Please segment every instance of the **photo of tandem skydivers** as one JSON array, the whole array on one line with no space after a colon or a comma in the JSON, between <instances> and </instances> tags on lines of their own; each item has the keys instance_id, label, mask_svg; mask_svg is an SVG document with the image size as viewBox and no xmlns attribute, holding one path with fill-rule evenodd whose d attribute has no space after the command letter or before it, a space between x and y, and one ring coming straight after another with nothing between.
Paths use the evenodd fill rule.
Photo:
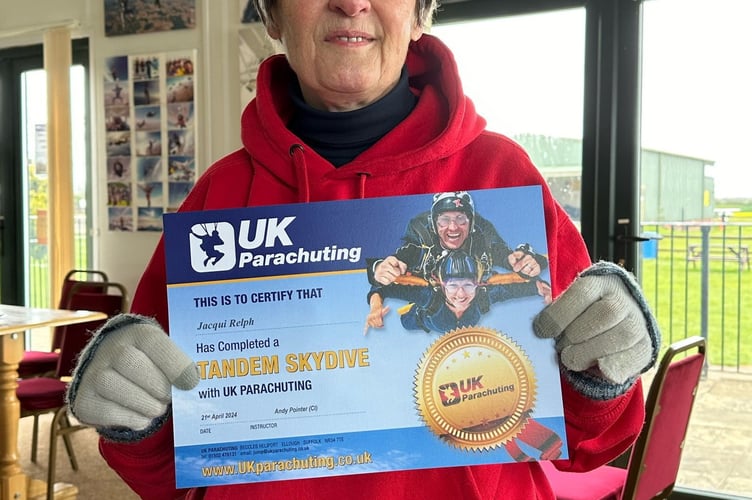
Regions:
<instances>
[{"instance_id":1,"label":"photo of tandem skydivers","mask_svg":"<svg viewBox=\"0 0 752 500\"><path fill-rule=\"evenodd\" d=\"M466 191L435 193L430 210L411 218L402 237L402 243L392 255L379 259L371 259L367 264L368 279L371 287L368 293L369 312L366 319L365 329L383 327L386 314L390 311L390 307L384 304L385 299L397 299L407 303L398 309L404 329L443 333L465 326L475 326L495 303L523 297L540 296L546 305L552 301L550 284L540 276L548 267L548 257L536 252L528 242L522 242L511 248L498 233L493 223L478 214L471 194Z\"/></svg>"}]
</instances>

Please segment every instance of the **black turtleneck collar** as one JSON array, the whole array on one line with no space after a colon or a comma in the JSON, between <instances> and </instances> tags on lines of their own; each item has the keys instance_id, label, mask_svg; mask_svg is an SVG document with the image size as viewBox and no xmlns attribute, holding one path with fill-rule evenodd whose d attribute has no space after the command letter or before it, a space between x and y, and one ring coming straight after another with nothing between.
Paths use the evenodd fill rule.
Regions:
<instances>
[{"instance_id":1,"label":"black turtleneck collar","mask_svg":"<svg viewBox=\"0 0 752 500\"><path fill-rule=\"evenodd\" d=\"M291 91L294 108L294 112L288 128L321 156L325 158L337 167L348 163L379 140L410 114L417 102L417 98L409 89L407 69L403 67L400 78L395 88L382 98L363 108L346 112L331 112L315 109L304 102L298 81L294 81Z\"/></svg>"}]
</instances>

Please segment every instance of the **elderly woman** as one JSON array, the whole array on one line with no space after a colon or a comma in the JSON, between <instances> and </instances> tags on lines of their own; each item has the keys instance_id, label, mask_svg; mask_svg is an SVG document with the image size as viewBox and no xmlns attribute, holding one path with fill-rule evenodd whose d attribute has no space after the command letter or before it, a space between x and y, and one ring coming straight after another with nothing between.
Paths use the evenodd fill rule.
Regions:
<instances>
[{"instance_id":1,"label":"elderly woman","mask_svg":"<svg viewBox=\"0 0 752 500\"><path fill-rule=\"evenodd\" d=\"M554 301L534 320L537 335L555 338L561 365L569 457L556 466L574 471L597 467L622 453L639 433L643 420L643 401L638 375L654 363L659 342L655 324L632 278L618 267L602 263L593 266L578 231L552 197L546 184L521 148L503 136L485 130L485 123L463 91L451 52L437 39L424 33L435 8L434 0L258 0L257 5L269 36L280 43L286 54L267 59L259 68L257 97L246 108L241 119L243 148L218 161L204 173L180 209L184 211L530 185L542 186ZM102 438L100 451L112 468L143 498L266 499L344 498L403 499L551 499L553 494L537 462L405 471L211 487L187 491L175 490L170 386L188 390L198 383L197 369L163 332L168 331L164 247L161 241L139 283L130 314L114 318L98 333L83 354L68 396L75 417L96 427Z\"/></svg>"}]
</instances>

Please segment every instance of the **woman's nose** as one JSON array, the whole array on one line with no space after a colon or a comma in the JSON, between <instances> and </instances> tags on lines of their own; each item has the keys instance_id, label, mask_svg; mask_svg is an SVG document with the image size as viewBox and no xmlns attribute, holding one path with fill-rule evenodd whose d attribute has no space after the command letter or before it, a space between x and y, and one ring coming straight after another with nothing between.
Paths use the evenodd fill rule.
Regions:
<instances>
[{"instance_id":1,"label":"woman's nose","mask_svg":"<svg viewBox=\"0 0 752 500\"><path fill-rule=\"evenodd\" d=\"M339 11L349 17L354 17L361 13L369 11L371 7L371 3L370 0L330 0L329 5L331 9Z\"/></svg>"}]
</instances>

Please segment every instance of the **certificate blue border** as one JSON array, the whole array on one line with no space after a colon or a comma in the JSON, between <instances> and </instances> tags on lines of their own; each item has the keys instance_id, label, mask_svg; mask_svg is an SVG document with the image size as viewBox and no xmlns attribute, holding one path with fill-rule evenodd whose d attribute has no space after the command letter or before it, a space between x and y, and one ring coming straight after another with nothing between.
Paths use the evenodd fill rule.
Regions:
<instances>
[{"instance_id":1,"label":"certificate blue border","mask_svg":"<svg viewBox=\"0 0 752 500\"><path fill-rule=\"evenodd\" d=\"M384 328L364 334L364 320L368 311L366 261L391 254L399 245L409 219L430 209L433 194L167 214L164 221L170 328L172 338L202 366L203 377L198 387L190 391L172 390L177 487L188 487L409 469L514 462L503 446L475 451L455 447L432 432L419 416L414 395L415 372L422 356L439 335L404 330L396 311L386 316ZM558 365L551 341L539 339L532 333L531 321L544 304L538 296L495 304L482 321L515 343L529 357L537 381L533 417L566 442ZM540 186L471 191L477 213L490 221L510 246L528 242L539 254L548 254ZM334 370L301 364L297 372L285 372L287 358L326 352L362 353L367 362L356 366L342 361ZM256 370L246 375L217 375L223 362L238 370L237 359ZM331 258L305 263L297 262L298 256L323 250ZM295 390L266 393L258 391L281 384L297 384ZM276 371L265 371L265 362L277 359ZM535 458L540 452L520 443L521 448ZM540 277L550 280L547 269ZM564 443L562 458L569 456ZM204 242L215 231L212 241Z\"/></svg>"}]
</instances>

